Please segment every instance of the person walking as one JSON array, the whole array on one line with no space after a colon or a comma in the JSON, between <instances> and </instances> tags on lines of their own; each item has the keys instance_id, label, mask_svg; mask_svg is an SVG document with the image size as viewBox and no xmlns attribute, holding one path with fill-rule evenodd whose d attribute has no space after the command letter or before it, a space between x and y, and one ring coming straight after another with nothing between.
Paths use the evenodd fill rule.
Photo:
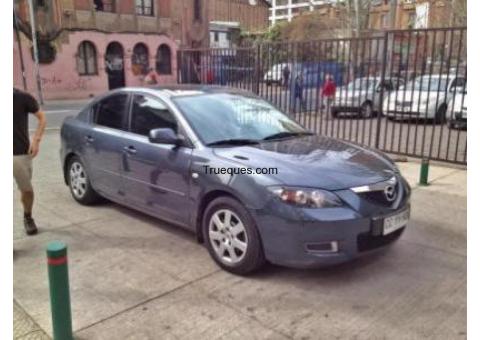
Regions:
<instances>
[{"instance_id":1,"label":"person walking","mask_svg":"<svg viewBox=\"0 0 480 340\"><path fill-rule=\"evenodd\" d=\"M34 199L34 193L31 181L32 179L32 161L38 154L41 141L46 124L45 114L41 111L37 102L30 94L14 88L13 91L13 175L21 195L21 201L23 206L24 216L24 227L27 235L33 235L37 233L37 227L32 215L32 211ZM28 133L28 114L32 114L37 118L38 122L37 128L31 140Z\"/></svg>"},{"instance_id":2,"label":"person walking","mask_svg":"<svg viewBox=\"0 0 480 340\"><path fill-rule=\"evenodd\" d=\"M288 88L289 79L290 75L290 70L288 64L285 64L284 68L282 69L283 81L283 86L286 88Z\"/></svg>"},{"instance_id":3,"label":"person walking","mask_svg":"<svg viewBox=\"0 0 480 340\"><path fill-rule=\"evenodd\" d=\"M323 85L322 90L321 96L326 102L326 116L328 120L331 116L331 110L332 102L334 101L336 90L336 85L332 75L327 74L326 79Z\"/></svg>"},{"instance_id":4,"label":"person walking","mask_svg":"<svg viewBox=\"0 0 480 340\"><path fill-rule=\"evenodd\" d=\"M294 87L294 109L296 109L297 98L299 99L300 103L300 109L306 110L306 106L304 101L303 98L303 90L304 84L303 73L304 72L300 71L295 78Z\"/></svg>"}]
</instances>

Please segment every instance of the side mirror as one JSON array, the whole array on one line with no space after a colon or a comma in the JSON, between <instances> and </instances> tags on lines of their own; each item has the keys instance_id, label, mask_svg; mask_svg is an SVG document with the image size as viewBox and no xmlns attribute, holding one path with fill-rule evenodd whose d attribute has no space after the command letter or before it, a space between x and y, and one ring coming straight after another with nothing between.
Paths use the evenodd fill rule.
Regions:
<instances>
[{"instance_id":1,"label":"side mirror","mask_svg":"<svg viewBox=\"0 0 480 340\"><path fill-rule=\"evenodd\" d=\"M150 130L149 135L149 140L151 143L158 144L170 144L178 146L183 145L184 141L183 137L177 135L172 129L168 128L156 128L158 129L154 129Z\"/></svg>"}]
</instances>

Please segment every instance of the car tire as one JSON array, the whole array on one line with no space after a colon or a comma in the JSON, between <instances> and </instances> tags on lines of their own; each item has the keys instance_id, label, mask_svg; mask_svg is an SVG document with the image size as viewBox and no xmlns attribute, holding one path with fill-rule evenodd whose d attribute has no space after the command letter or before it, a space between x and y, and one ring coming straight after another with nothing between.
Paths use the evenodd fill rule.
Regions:
<instances>
[{"instance_id":1,"label":"car tire","mask_svg":"<svg viewBox=\"0 0 480 340\"><path fill-rule=\"evenodd\" d=\"M238 201L230 197L222 196L212 201L205 210L202 221L202 229L206 247L214 261L223 269L234 274L241 275L246 275L260 269L265 263L265 258L260 235L253 219L245 207Z\"/></svg>"},{"instance_id":2,"label":"car tire","mask_svg":"<svg viewBox=\"0 0 480 340\"><path fill-rule=\"evenodd\" d=\"M373 117L373 107L371 103L369 102L365 102L361 105L360 110L360 117L366 119L364 118L369 118Z\"/></svg>"},{"instance_id":3,"label":"car tire","mask_svg":"<svg viewBox=\"0 0 480 340\"><path fill-rule=\"evenodd\" d=\"M443 104L443 105L440 106L435 114L434 123L437 124L444 124L446 120L446 116L447 106Z\"/></svg>"},{"instance_id":4,"label":"car tire","mask_svg":"<svg viewBox=\"0 0 480 340\"><path fill-rule=\"evenodd\" d=\"M79 203L83 205L91 205L99 202L101 198L98 194L92 187L86 170L84 165L78 156L73 156L69 161L66 169L66 173L67 183L70 189L73 198Z\"/></svg>"}]
</instances>

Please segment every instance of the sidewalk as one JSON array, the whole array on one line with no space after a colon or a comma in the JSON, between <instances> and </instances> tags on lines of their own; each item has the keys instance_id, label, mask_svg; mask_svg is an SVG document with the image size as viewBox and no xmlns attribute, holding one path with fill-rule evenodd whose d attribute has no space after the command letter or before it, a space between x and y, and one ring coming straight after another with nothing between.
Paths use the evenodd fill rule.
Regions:
<instances>
[{"instance_id":1,"label":"sidewalk","mask_svg":"<svg viewBox=\"0 0 480 340\"><path fill-rule=\"evenodd\" d=\"M86 207L75 203L63 181L58 157L59 135L53 131L46 134L41 153L35 163L34 178L37 201L34 214L42 231L35 237L24 236L18 197L14 191L14 339L48 339L44 334L51 336L51 322L45 253L46 243L57 239L68 243L73 325L76 339L291 339L316 339L320 338L361 339L466 338L466 171L434 165L430 169L430 187L417 186L421 164L412 161L398 164L413 188L411 223L401 239L385 253L366 257L342 266L318 270L297 270L268 265L262 273L246 278L235 276L218 269L202 245L197 244L194 235L168 224L114 204Z\"/></svg>"}]
</instances>

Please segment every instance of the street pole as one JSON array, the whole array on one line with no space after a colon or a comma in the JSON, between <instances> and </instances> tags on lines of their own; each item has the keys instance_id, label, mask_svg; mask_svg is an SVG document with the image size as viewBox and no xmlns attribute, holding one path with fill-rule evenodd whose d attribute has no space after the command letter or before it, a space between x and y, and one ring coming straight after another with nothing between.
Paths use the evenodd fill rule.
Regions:
<instances>
[{"instance_id":1,"label":"street pole","mask_svg":"<svg viewBox=\"0 0 480 340\"><path fill-rule=\"evenodd\" d=\"M27 90L27 85L25 71L25 67L23 57L23 51L21 41L21 37L19 32L18 21L15 6L13 6L14 22L17 41L19 53L20 63L22 75L23 87L26 92Z\"/></svg>"},{"instance_id":2,"label":"street pole","mask_svg":"<svg viewBox=\"0 0 480 340\"><path fill-rule=\"evenodd\" d=\"M33 2L32 0L28 0L29 8L30 19L32 35L32 40L34 56L35 68L37 86L38 98L40 102L40 104L43 104L43 96L42 92L40 72L39 68L38 49L36 33L35 17L34 14Z\"/></svg>"},{"instance_id":3,"label":"street pole","mask_svg":"<svg viewBox=\"0 0 480 340\"><path fill-rule=\"evenodd\" d=\"M396 33L392 31L391 36L391 42L388 38L388 33L387 36L386 43L388 44L387 46L388 50L387 73L388 71L389 73L392 68L393 58L393 53L395 41L395 37ZM391 0L390 2L389 15L389 29L391 30L395 30L396 26L397 0Z\"/></svg>"},{"instance_id":4,"label":"street pole","mask_svg":"<svg viewBox=\"0 0 480 340\"><path fill-rule=\"evenodd\" d=\"M355 19L356 33L356 37L360 37L360 22L359 5L359 0L354 0L355 14Z\"/></svg>"}]
</instances>

